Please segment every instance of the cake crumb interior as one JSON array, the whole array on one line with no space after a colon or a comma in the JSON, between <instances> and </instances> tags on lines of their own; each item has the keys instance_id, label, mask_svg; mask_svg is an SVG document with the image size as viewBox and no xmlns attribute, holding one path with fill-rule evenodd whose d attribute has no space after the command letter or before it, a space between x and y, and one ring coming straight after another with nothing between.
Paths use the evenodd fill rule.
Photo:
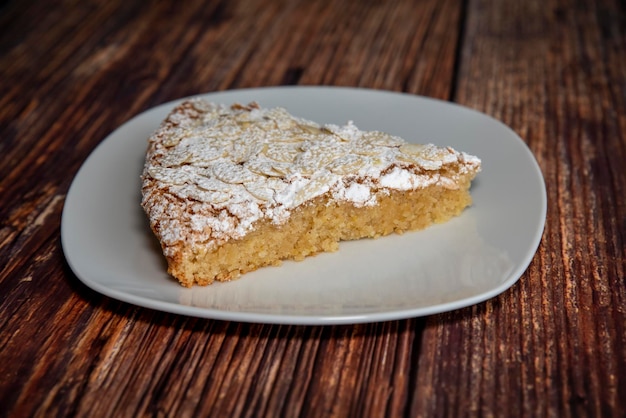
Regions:
<instances>
[{"instance_id":1,"label":"cake crumb interior","mask_svg":"<svg viewBox=\"0 0 626 418\"><path fill-rule=\"evenodd\" d=\"M423 229L434 223L442 223L459 214L471 203L468 180L464 187L455 190L437 186L410 191L382 191L377 193L377 205L357 207L348 202L337 201L321 196L299 207L283 225L276 225L268 221L259 221L252 232L240 239L230 241L212 250L207 250L205 246L195 246L188 249L179 257L169 260L169 272L180 280L182 286L207 285L217 281L229 281L245 273L265 266L278 265L285 259L301 260L308 256L322 252L337 251L340 241L379 237L395 233Z\"/></svg>"}]
</instances>

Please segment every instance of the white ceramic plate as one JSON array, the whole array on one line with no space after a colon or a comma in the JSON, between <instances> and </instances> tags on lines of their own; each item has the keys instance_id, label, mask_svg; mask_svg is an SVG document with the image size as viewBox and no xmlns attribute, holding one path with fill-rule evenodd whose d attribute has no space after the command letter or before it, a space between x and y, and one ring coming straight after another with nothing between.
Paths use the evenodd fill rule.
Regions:
<instances>
[{"instance_id":1,"label":"white ceramic plate","mask_svg":"<svg viewBox=\"0 0 626 418\"><path fill-rule=\"evenodd\" d=\"M67 195L62 218L62 245L69 264L79 279L94 290L111 297L141 306L174 313L215 319L287 324L331 324L371 322L422 316L465 307L498 295L516 282L528 266L540 241L546 216L546 196L543 178L535 160L524 142L505 125L483 114L449 103L411 95L372 90L326 87L280 87L219 92L203 95L212 101L225 103L257 101L264 107L283 106L293 114L319 122L340 124L353 120L360 129L385 131L412 141L448 145L481 157L484 167L472 186L474 204L459 217L426 230L376 239L342 243L338 252L318 255L299 262L287 262L279 267L268 267L245 275L236 281L189 289L182 287L167 275L165 263L140 205L140 177L148 137L177 102L167 103L140 114L109 135L92 153L78 172Z\"/></svg>"}]
</instances>

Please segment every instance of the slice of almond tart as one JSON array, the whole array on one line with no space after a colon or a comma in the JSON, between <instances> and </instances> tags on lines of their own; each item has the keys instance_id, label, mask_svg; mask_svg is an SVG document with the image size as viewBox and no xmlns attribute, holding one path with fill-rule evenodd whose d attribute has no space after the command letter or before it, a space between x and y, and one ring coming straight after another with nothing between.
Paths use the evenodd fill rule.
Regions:
<instances>
[{"instance_id":1,"label":"slice of almond tart","mask_svg":"<svg viewBox=\"0 0 626 418\"><path fill-rule=\"evenodd\" d=\"M324 251L336 251L340 241L370 238L424 228L434 223L442 223L459 214L471 203L470 185L482 165L478 158L448 147L412 144L392 135L373 131L362 131L350 122L346 126L322 125L293 116L281 108L263 109L256 104L224 106L199 99L190 99L177 106L150 138L142 178L142 205L149 218L151 228L160 242L168 264L168 272L184 286L212 284L215 280L227 281L263 266L280 264L281 260L302 258Z\"/></svg>"}]
</instances>

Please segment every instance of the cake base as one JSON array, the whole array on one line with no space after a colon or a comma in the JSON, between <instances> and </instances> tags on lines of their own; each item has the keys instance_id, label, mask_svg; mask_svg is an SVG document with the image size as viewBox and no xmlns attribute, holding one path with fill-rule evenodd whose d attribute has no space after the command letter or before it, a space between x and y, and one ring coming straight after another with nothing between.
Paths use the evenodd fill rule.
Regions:
<instances>
[{"instance_id":1,"label":"cake base","mask_svg":"<svg viewBox=\"0 0 626 418\"><path fill-rule=\"evenodd\" d=\"M216 281L228 281L264 266L279 265L282 260L301 260L310 255L337 250L340 241L377 237L414 230L423 229L435 223L442 223L459 214L471 203L469 180L458 189L450 189L438 185L412 191L382 190L376 192L377 205L358 207L349 202L338 202L323 195L308 202L295 210L284 224L276 225L268 221L259 221L251 232L241 239L231 240L216 248L208 249L200 244L187 248L168 258L168 272L178 279L183 286L207 285Z\"/></svg>"}]
</instances>

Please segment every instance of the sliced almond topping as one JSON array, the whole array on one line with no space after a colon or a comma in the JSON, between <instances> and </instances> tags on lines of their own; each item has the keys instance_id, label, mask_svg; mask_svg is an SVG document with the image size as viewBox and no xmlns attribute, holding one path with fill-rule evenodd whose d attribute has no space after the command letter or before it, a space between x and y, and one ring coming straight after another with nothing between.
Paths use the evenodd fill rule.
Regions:
<instances>
[{"instance_id":1,"label":"sliced almond topping","mask_svg":"<svg viewBox=\"0 0 626 418\"><path fill-rule=\"evenodd\" d=\"M180 185L191 182L191 176L189 172L183 171L179 169L167 168L169 167L150 166L147 170L148 174L155 180L173 184L176 185Z\"/></svg>"},{"instance_id":2,"label":"sliced almond topping","mask_svg":"<svg viewBox=\"0 0 626 418\"><path fill-rule=\"evenodd\" d=\"M425 170L439 170L442 166L442 162L438 160L431 160L422 158L422 156L418 155L412 155L404 153L398 155L397 159L401 161L416 165L421 168Z\"/></svg>"},{"instance_id":3,"label":"sliced almond topping","mask_svg":"<svg viewBox=\"0 0 626 418\"><path fill-rule=\"evenodd\" d=\"M333 177L330 175L322 175L324 176L319 176L313 179L303 186L296 194L293 201L292 205L295 207L313 198L321 195L327 192L330 188Z\"/></svg>"},{"instance_id":4,"label":"sliced almond topping","mask_svg":"<svg viewBox=\"0 0 626 418\"><path fill-rule=\"evenodd\" d=\"M311 134L318 135L323 133L324 132L322 128L318 126L311 125L299 124L298 126L304 131Z\"/></svg>"},{"instance_id":5,"label":"sliced almond topping","mask_svg":"<svg viewBox=\"0 0 626 418\"><path fill-rule=\"evenodd\" d=\"M231 163L227 161L218 161L211 166L214 177L228 184L241 184L253 181L257 175L241 165Z\"/></svg>"},{"instance_id":6,"label":"sliced almond topping","mask_svg":"<svg viewBox=\"0 0 626 418\"><path fill-rule=\"evenodd\" d=\"M230 186L222 181L214 177L207 177L202 175L198 175L194 177L194 183L200 188L207 191L228 191Z\"/></svg>"},{"instance_id":7,"label":"sliced almond topping","mask_svg":"<svg viewBox=\"0 0 626 418\"><path fill-rule=\"evenodd\" d=\"M273 160L281 162L286 162L291 163L298 156L301 151L297 143L271 143L266 145L264 153L267 157Z\"/></svg>"},{"instance_id":8,"label":"sliced almond topping","mask_svg":"<svg viewBox=\"0 0 626 418\"><path fill-rule=\"evenodd\" d=\"M261 176L270 177L281 177L285 174L287 170L288 164L270 160L260 159L253 159L246 162L244 166L252 172Z\"/></svg>"},{"instance_id":9,"label":"sliced almond topping","mask_svg":"<svg viewBox=\"0 0 626 418\"><path fill-rule=\"evenodd\" d=\"M274 192L271 188L269 188L266 181L258 180L257 181L251 182L244 184L244 186L249 193L258 199L264 201L268 202L273 200Z\"/></svg>"},{"instance_id":10,"label":"sliced almond topping","mask_svg":"<svg viewBox=\"0 0 626 418\"><path fill-rule=\"evenodd\" d=\"M369 160L368 158L360 155L346 155L332 161L327 167L332 173L340 175L345 175L351 173L356 173L363 168L368 164Z\"/></svg>"},{"instance_id":11,"label":"sliced almond topping","mask_svg":"<svg viewBox=\"0 0 626 418\"><path fill-rule=\"evenodd\" d=\"M381 146L388 147L397 147L407 143L400 138L394 136L388 135L378 132L373 131L371 132L364 132L362 138L363 138L363 142L372 146L381 147Z\"/></svg>"},{"instance_id":12,"label":"sliced almond topping","mask_svg":"<svg viewBox=\"0 0 626 418\"><path fill-rule=\"evenodd\" d=\"M428 148L428 146L427 145L419 144L405 144L401 146L400 146L399 150L403 153L409 155L415 156L419 156L423 158Z\"/></svg>"}]
</instances>

